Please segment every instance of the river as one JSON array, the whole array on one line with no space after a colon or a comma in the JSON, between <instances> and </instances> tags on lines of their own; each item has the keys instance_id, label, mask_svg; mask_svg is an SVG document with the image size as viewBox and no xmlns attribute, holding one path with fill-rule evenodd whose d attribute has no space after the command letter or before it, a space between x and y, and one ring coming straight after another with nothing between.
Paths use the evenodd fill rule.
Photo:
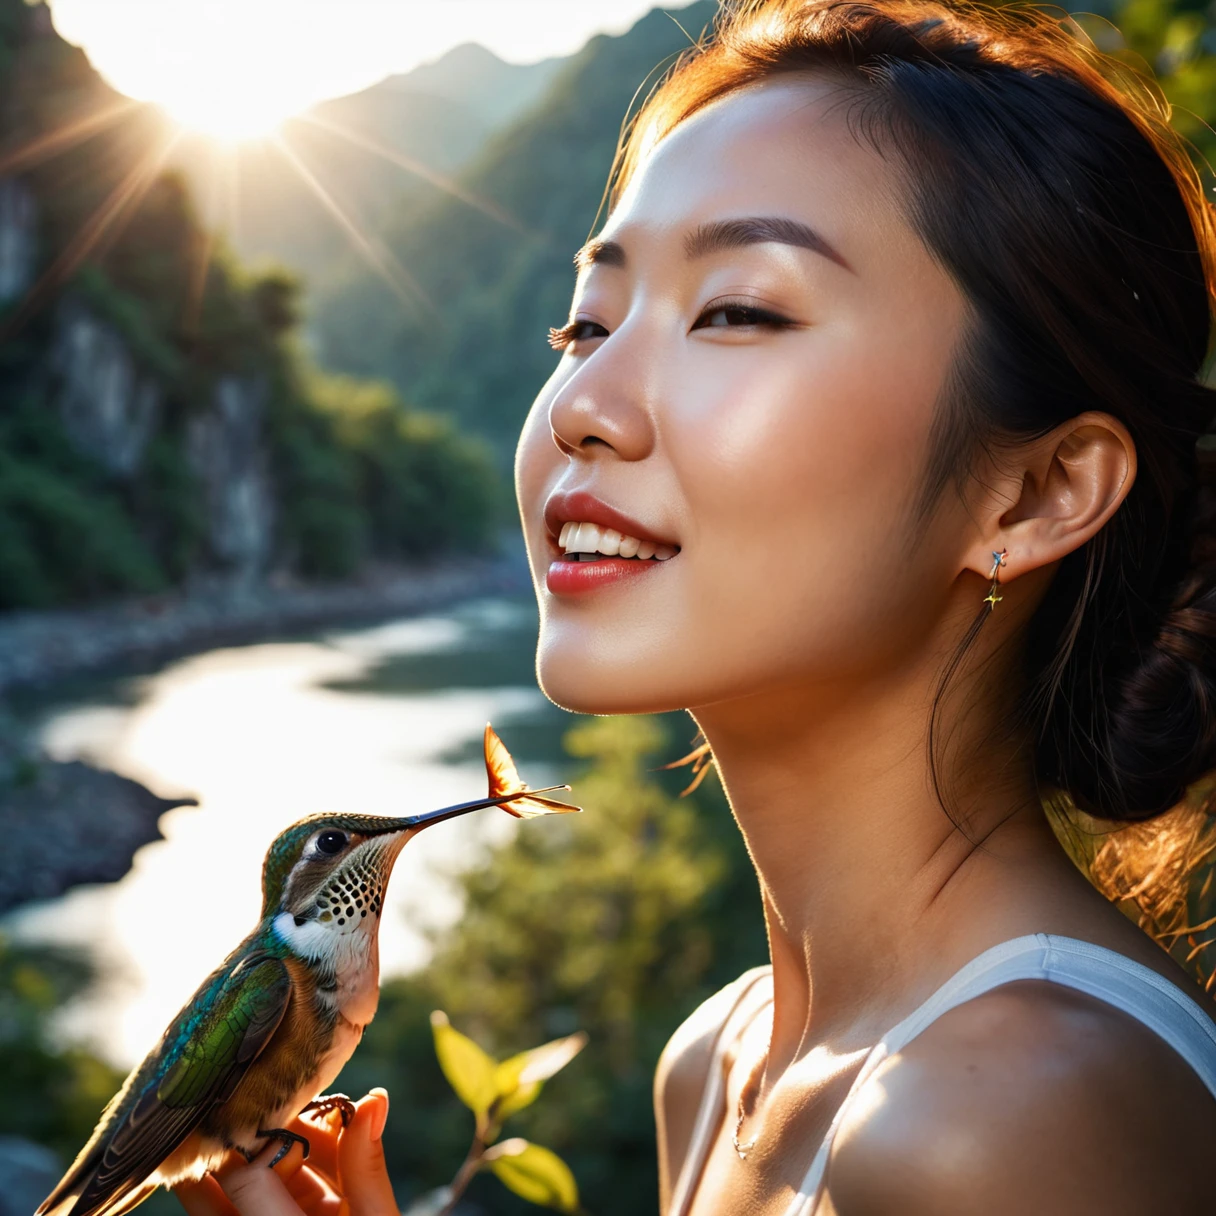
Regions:
<instances>
[{"instance_id":1,"label":"river","mask_svg":"<svg viewBox=\"0 0 1216 1216\"><path fill-rule=\"evenodd\" d=\"M444 611L368 628L210 651L166 664L151 672L54 691L21 707L45 750L56 759L85 759L137 780L164 797L193 793L200 806L171 810L160 821L164 838L142 848L122 881L76 888L61 898L17 910L2 926L22 941L65 945L84 951L96 966L96 983L61 1014L59 1032L66 1040L85 1041L119 1066L130 1066L145 1053L200 980L256 923L260 902L260 864L277 831L303 815L330 809L397 815L478 797L486 788L480 741L486 720L492 721L533 786L563 780L560 737L576 720L546 702L533 681L536 616L532 601L479 600ZM395 868L380 937L383 974L409 973L428 959L426 932L460 914L450 873L483 857L488 846L518 829L518 820L489 810L434 827L409 844Z\"/></svg>"}]
</instances>

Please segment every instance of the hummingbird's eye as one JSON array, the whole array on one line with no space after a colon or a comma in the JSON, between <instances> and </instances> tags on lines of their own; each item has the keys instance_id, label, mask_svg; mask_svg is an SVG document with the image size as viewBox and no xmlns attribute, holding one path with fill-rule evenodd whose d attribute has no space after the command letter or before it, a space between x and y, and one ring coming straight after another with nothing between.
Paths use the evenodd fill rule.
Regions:
<instances>
[{"instance_id":1,"label":"hummingbird's eye","mask_svg":"<svg viewBox=\"0 0 1216 1216\"><path fill-rule=\"evenodd\" d=\"M346 847L348 840L346 833L336 830L326 830L319 834L316 840L316 847L319 852L329 855L335 855L339 853Z\"/></svg>"}]
</instances>

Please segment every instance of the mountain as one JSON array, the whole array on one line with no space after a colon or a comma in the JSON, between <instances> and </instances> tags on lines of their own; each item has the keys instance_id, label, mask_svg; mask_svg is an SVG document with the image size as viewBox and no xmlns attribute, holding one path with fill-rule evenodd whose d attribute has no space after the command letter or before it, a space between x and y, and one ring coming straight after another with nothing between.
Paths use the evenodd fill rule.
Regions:
<instances>
[{"instance_id":1,"label":"mountain","mask_svg":"<svg viewBox=\"0 0 1216 1216\"><path fill-rule=\"evenodd\" d=\"M336 212L341 211L371 248L379 242L384 215L406 195L430 196L429 174L451 175L470 161L495 131L512 121L543 93L562 63L556 58L529 65L508 64L483 47L469 43L455 48L433 62L388 78L364 90L320 104L282 125L278 140L255 141L222 149L201 135L183 140L173 158L193 184L207 221L225 231L237 252L249 259L269 258L303 274L314 286L323 287L331 267L353 248L352 235Z\"/></svg>"},{"instance_id":2,"label":"mountain","mask_svg":"<svg viewBox=\"0 0 1216 1216\"><path fill-rule=\"evenodd\" d=\"M163 152L172 133L156 110L117 95L94 72L83 53L57 36L44 6L24 0L0 0L0 609L47 606L219 580L245 584L275 573L346 575L365 558L390 558L482 543L489 537L492 473L479 450L439 420L408 411L386 386L324 376L301 358L296 328L301 306L297 282L280 270L250 271L206 230L182 176L163 172Z\"/></svg>"},{"instance_id":3,"label":"mountain","mask_svg":"<svg viewBox=\"0 0 1216 1216\"><path fill-rule=\"evenodd\" d=\"M342 281L319 292L310 324L325 362L353 372L389 377L411 401L454 416L464 425L488 435L505 456L531 401L553 367L554 357L545 340L547 327L564 322L575 278L570 259L594 226L623 119L636 92L711 21L717 6L710 0L672 11L653 10L621 36L598 35L563 66L541 98L492 138L458 178L464 197L436 197L423 205L416 198L400 203L385 225L385 245L428 302L408 307L358 261L348 257Z\"/></svg>"},{"instance_id":4,"label":"mountain","mask_svg":"<svg viewBox=\"0 0 1216 1216\"><path fill-rule=\"evenodd\" d=\"M564 65L563 58L552 58L526 65L506 63L480 44L470 42L459 45L432 63L421 65L408 73L390 77L376 87L383 90L425 94L457 103L474 111L489 129L495 129L511 121L538 101Z\"/></svg>"}]
</instances>

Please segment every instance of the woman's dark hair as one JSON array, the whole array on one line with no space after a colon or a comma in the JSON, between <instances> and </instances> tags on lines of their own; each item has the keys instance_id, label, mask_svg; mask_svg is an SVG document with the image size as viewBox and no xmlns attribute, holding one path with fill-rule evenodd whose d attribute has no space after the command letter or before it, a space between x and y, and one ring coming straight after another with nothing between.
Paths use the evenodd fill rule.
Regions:
<instances>
[{"instance_id":1,"label":"woman's dark hair","mask_svg":"<svg viewBox=\"0 0 1216 1216\"><path fill-rule=\"evenodd\" d=\"M725 0L713 35L685 52L635 116L614 166L611 198L615 201L649 148L698 110L741 87L792 72L812 72L839 82L853 133L895 159L905 185L911 223L969 302L969 324L933 423L928 466L913 518L923 526L946 486L964 487L978 458L1044 435L1085 410L1102 410L1125 424L1136 445L1138 469L1134 485L1113 517L1090 541L1062 561L1024 639L1025 684L1001 729L1031 731L1039 789L1065 793L1082 813L1105 820L1147 822L1180 805L1189 786L1216 767L1216 571L1203 544L1212 504L1201 493L1196 441L1215 421L1216 393L1202 382L1216 288L1216 226L1186 146L1169 125L1169 105L1151 79L1095 49L1067 14L949 0ZM991 609L985 604L944 673L929 726L932 772L938 784L933 730L944 691ZM1133 874L1106 858L1108 894L1126 897ZM1189 832L1190 857L1210 847L1212 834Z\"/></svg>"}]
</instances>

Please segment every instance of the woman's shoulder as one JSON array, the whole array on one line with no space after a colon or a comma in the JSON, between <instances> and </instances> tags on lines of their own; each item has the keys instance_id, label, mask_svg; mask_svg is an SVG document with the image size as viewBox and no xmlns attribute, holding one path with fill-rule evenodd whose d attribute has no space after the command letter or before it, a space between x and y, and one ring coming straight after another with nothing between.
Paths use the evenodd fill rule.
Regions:
<instances>
[{"instance_id":1,"label":"woman's shoulder","mask_svg":"<svg viewBox=\"0 0 1216 1216\"><path fill-rule=\"evenodd\" d=\"M654 1102L658 1131L661 1184L665 1207L675 1176L689 1149L700 1104L710 1078L710 1070L718 1048L720 1032L731 1015L749 997L759 1001L766 998L771 987L771 966L762 966L750 969L699 1004L676 1030L663 1050L656 1069L654 1084Z\"/></svg>"},{"instance_id":2,"label":"woman's shoulder","mask_svg":"<svg viewBox=\"0 0 1216 1216\"><path fill-rule=\"evenodd\" d=\"M1115 1006L1081 992L1039 979L1005 984L947 1011L876 1070L847 1112L832 1147L827 1177L830 1208L840 1216L890 1210L907 1214L953 1211L1064 1213L1167 1211L1183 1216L1211 1211L1210 1179L1204 1164L1216 1139L1216 1101L1189 1062L1147 1026Z\"/></svg>"},{"instance_id":3,"label":"woman's shoulder","mask_svg":"<svg viewBox=\"0 0 1216 1216\"><path fill-rule=\"evenodd\" d=\"M686 1100L696 1106L704 1089L721 1030L733 1012L751 994L767 997L771 982L771 965L751 968L706 999L694 1009L675 1031L662 1052L656 1072L656 1101Z\"/></svg>"}]
</instances>

